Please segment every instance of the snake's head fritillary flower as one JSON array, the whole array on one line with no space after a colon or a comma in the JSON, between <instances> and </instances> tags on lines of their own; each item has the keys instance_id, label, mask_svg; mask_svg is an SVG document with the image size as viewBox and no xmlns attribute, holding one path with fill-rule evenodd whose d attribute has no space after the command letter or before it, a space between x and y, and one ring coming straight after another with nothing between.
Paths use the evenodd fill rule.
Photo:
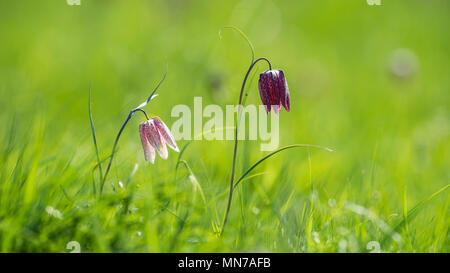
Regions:
<instances>
[{"instance_id":1,"label":"snake's head fritillary flower","mask_svg":"<svg viewBox=\"0 0 450 273\"><path fill-rule=\"evenodd\" d=\"M166 144L172 149L177 152L179 152L179 149L176 143L172 134L164 122L157 117L155 117L140 124L139 128L142 145L143 145L145 160L150 160L151 163L154 163L155 157L155 149L163 159L167 159L168 155Z\"/></svg>"},{"instance_id":2,"label":"snake's head fritillary flower","mask_svg":"<svg viewBox=\"0 0 450 273\"><path fill-rule=\"evenodd\" d=\"M152 164L153 162L154 164L155 156L155 151L153 147L150 143L148 138L147 137L150 133L150 128L149 121L145 121L139 125L139 130L142 144L144 151L145 160L150 160Z\"/></svg>"},{"instance_id":3,"label":"snake's head fritillary flower","mask_svg":"<svg viewBox=\"0 0 450 273\"><path fill-rule=\"evenodd\" d=\"M273 69L264 72L260 74L259 85L259 89L261 100L265 107L267 114L268 114L272 108L276 114L279 114L282 105L288 112L290 109L290 97L288 85L283 70Z\"/></svg>"}]
</instances>

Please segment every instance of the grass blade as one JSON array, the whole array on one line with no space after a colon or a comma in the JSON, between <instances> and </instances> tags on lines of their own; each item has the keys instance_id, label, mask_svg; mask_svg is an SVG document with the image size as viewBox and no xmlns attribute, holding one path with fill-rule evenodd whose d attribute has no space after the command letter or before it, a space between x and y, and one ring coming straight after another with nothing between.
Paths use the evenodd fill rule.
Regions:
<instances>
[{"instance_id":1,"label":"grass blade","mask_svg":"<svg viewBox=\"0 0 450 273\"><path fill-rule=\"evenodd\" d=\"M433 199L438 195L450 187L450 184L447 184L447 185L443 187L434 193L429 196L425 199L421 201L415 206L410 210L408 212L406 216L407 216L408 221L412 220L413 216L414 218L420 208L428 202ZM398 231L406 222L404 218L394 229L394 231Z\"/></svg>"},{"instance_id":2,"label":"grass blade","mask_svg":"<svg viewBox=\"0 0 450 273\"><path fill-rule=\"evenodd\" d=\"M97 143L96 136L95 128L92 116L91 100L91 96L92 82L91 82L89 90L89 104L88 108L89 112L89 117L90 123L93 139L93 141L96 153L97 160L97 164L99 169L99 174L100 180L98 181L102 181L103 177L103 173L100 160L99 151ZM94 183L94 193L95 191L95 180Z\"/></svg>"},{"instance_id":3,"label":"grass blade","mask_svg":"<svg viewBox=\"0 0 450 273\"><path fill-rule=\"evenodd\" d=\"M398 232L406 223L411 221L417 214L417 213L421 207L427 203L446 190L450 187L450 184L447 184L447 185L443 187L423 200L418 203L411 209L407 212L406 216L404 216L403 220L396 225L393 230L394 232ZM385 237L382 242L383 243L390 237Z\"/></svg>"},{"instance_id":4,"label":"grass blade","mask_svg":"<svg viewBox=\"0 0 450 273\"><path fill-rule=\"evenodd\" d=\"M253 45L247 36L238 28L234 26L223 26L219 31L219 39L223 38L221 34L223 29L228 28L235 30L237 32L245 39L249 46L251 51L252 57L252 64L254 60L254 49Z\"/></svg>"},{"instance_id":5,"label":"grass blade","mask_svg":"<svg viewBox=\"0 0 450 273\"><path fill-rule=\"evenodd\" d=\"M180 163L183 163L189 173L189 178L192 183L194 187L194 189L198 189L200 192L201 197L204 204L206 207L206 198L204 194L203 190L196 177L186 160L180 160Z\"/></svg>"},{"instance_id":6,"label":"grass blade","mask_svg":"<svg viewBox=\"0 0 450 273\"><path fill-rule=\"evenodd\" d=\"M168 72L168 63L166 63L166 70L163 76L156 86L153 90L149 97L148 97L146 101L145 101L137 107L134 109L138 109L143 107L149 103L152 99L156 97L155 93L159 87L163 82L164 81L166 76Z\"/></svg>"},{"instance_id":7,"label":"grass blade","mask_svg":"<svg viewBox=\"0 0 450 273\"><path fill-rule=\"evenodd\" d=\"M206 204L206 207L210 206L213 203L221 197L226 195L225 194L229 192L229 189L228 189L214 197L213 199ZM263 173L259 173L248 176L240 181L243 182L247 180L251 180L249 179L265 174L265 172L261 172Z\"/></svg>"},{"instance_id":8,"label":"grass blade","mask_svg":"<svg viewBox=\"0 0 450 273\"><path fill-rule=\"evenodd\" d=\"M248 169L235 183L233 188L235 188L249 173L261 163L272 156L284 150L297 147L312 147L326 150L331 152L335 152L334 150L324 147L316 145L308 144L294 144L286 146L279 148L279 149L268 154L259 160Z\"/></svg>"}]
</instances>

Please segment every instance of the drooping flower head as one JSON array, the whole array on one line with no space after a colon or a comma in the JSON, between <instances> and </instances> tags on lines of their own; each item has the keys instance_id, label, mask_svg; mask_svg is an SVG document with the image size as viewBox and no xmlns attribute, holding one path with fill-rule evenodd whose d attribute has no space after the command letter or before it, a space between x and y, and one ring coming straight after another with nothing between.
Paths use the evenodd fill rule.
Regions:
<instances>
[{"instance_id":1,"label":"drooping flower head","mask_svg":"<svg viewBox=\"0 0 450 273\"><path fill-rule=\"evenodd\" d=\"M288 85L283 70L273 69L264 72L260 74L259 83L259 91L262 102L264 104L267 114L268 114L272 108L276 114L279 114L282 105L288 112L290 109L290 98Z\"/></svg>"},{"instance_id":2,"label":"drooping flower head","mask_svg":"<svg viewBox=\"0 0 450 273\"><path fill-rule=\"evenodd\" d=\"M153 118L144 122L140 124L139 128L142 145L143 145L145 160L150 160L151 163L154 163L155 157L155 149L163 159L167 159L168 155L168 151L166 145L175 151L179 153L179 150L173 136L168 128L164 123L164 122L157 117L153 117Z\"/></svg>"}]
</instances>

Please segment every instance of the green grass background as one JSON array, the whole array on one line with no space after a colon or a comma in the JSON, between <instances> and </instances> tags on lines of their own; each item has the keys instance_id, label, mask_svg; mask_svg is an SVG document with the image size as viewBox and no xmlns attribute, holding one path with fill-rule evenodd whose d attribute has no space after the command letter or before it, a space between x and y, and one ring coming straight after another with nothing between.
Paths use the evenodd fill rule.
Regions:
<instances>
[{"instance_id":1,"label":"green grass background","mask_svg":"<svg viewBox=\"0 0 450 273\"><path fill-rule=\"evenodd\" d=\"M0 9L0 252L68 252L67 242L78 241L82 252L355 252L385 251L390 252L450 252L449 190L445 190L450 181L450 102L449 51L450 2L442 0L382 1L382 6L368 6L365 0L337 1L272 1L268 0L192 1L81 1L81 6L70 6L62 1L1 1ZM175 172L178 154L170 150L168 161L157 157L155 165L145 162L137 129L142 117L138 114L124 131L102 199L94 193L93 184L99 182L89 121L88 104L89 85L92 81L92 108L101 158L108 157L116 134L130 109L143 101L161 77L168 61L169 72L154 101L145 108L150 114L159 116L170 126L176 120L169 115L173 106L179 104L193 105L193 96L202 96L204 104L236 104L241 83L250 61L250 52L244 40L235 32L226 29L220 41L217 32L223 25L233 25L243 30L254 44L257 56L269 57L274 67L285 70L291 93L291 112L280 113L280 145L307 143L331 147L336 153L309 148L296 148L282 152L257 167L253 176L236 189L227 228L222 238L216 235L222 223L227 199L226 195L215 198L229 187L233 141L193 141L183 156L200 186L196 188L184 164ZM389 70L391 53L400 48L408 48L418 59L415 73L401 80ZM237 169L238 175L268 152L260 152L258 141L240 144ZM250 87L248 103L260 104L255 77ZM441 192L427 202L419 203L443 188ZM261 64L253 76L266 69ZM177 144L182 147L188 142L181 140Z\"/></svg>"}]
</instances>

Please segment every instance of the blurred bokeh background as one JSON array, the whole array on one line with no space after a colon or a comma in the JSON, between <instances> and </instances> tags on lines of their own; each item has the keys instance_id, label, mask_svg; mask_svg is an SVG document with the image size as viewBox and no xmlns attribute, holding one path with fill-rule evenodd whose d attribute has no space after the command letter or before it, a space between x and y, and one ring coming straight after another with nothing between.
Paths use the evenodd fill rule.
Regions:
<instances>
[{"instance_id":1,"label":"blurred bokeh background","mask_svg":"<svg viewBox=\"0 0 450 273\"><path fill-rule=\"evenodd\" d=\"M450 176L450 61L450 2L443 0L382 1L382 6L369 6L365 0L339 1L208 0L112 1L81 0L79 7L60 1L1 1L0 6L0 135L0 251L46 251L67 252L66 242L77 241L85 252L116 251L126 252L185 251L366 252L369 242L375 241L383 251L449 252L449 193L445 190L425 204L418 203L449 184ZM291 112L280 113L280 144L309 143L333 148L336 153L304 148L283 152L258 167L256 176L237 189L226 233L221 238L216 235L223 218L227 196L216 197L228 188L233 141L194 141L183 154L201 188L196 187L191 173L183 165L175 172L178 154L170 150L168 161L157 158L155 166L144 161L137 128L143 117L136 116L125 130L102 200L95 194L92 185L98 177L88 114L89 85L92 81L92 108L101 158L108 157L117 131L131 109L143 101L164 73L167 61L169 71L156 99L145 108L150 114L159 116L170 126L176 120L169 115L173 106L179 104L193 105L193 96L203 96L203 104L236 104L241 83L250 62L250 49L236 32L224 30L222 40L218 35L219 28L231 24L245 32L255 47L256 57L267 56L275 67L285 71L291 94ZM238 168L239 174L267 152L260 152L258 141L240 145ZM253 79L247 103L260 104L256 81ZM407 212L417 204L418 208L409 220ZM179 140L178 146L182 147L188 142ZM254 75L266 68L260 65ZM205 193L205 203L198 191Z\"/></svg>"}]
</instances>

